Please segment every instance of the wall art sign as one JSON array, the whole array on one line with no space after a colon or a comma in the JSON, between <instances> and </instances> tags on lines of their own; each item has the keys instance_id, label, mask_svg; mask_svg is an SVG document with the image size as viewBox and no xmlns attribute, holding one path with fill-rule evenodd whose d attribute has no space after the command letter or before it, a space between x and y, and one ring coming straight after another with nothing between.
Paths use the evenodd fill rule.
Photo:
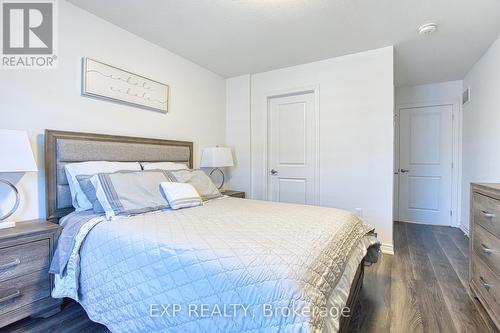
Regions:
<instances>
[{"instance_id":1,"label":"wall art sign","mask_svg":"<svg viewBox=\"0 0 500 333\"><path fill-rule=\"evenodd\" d=\"M101 98L138 107L164 113L168 113L169 87L170 86L101 62L90 58L84 57L82 63L82 95L87 96Z\"/></svg>"}]
</instances>

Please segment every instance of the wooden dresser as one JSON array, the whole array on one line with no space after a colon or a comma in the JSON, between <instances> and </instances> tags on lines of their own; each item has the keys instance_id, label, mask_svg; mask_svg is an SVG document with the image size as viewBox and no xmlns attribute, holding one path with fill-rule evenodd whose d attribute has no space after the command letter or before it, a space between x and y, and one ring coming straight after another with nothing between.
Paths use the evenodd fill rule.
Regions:
<instances>
[{"instance_id":1,"label":"wooden dresser","mask_svg":"<svg viewBox=\"0 0 500 333\"><path fill-rule=\"evenodd\" d=\"M11 323L28 316L41 317L46 317L58 312L62 300L51 298L51 291L53 283L53 276L49 275L48 271L55 245L60 229L59 225L40 220L31 220L33 221L18 222L14 228L0 230L0 328Z\"/></svg>"},{"instance_id":2,"label":"wooden dresser","mask_svg":"<svg viewBox=\"0 0 500 333\"><path fill-rule=\"evenodd\" d=\"M469 275L470 285L472 293L479 299L495 324L500 330L500 184L471 184L471 191L470 232L470 252Z\"/></svg>"}]
</instances>

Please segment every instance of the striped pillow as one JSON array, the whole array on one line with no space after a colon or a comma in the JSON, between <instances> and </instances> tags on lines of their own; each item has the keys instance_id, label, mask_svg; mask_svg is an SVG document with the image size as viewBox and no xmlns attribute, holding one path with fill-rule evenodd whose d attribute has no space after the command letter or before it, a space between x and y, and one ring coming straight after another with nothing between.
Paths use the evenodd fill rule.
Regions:
<instances>
[{"instance_id":1,"label":"striped pillow","mask_svg":"<svg viewBox=\"0 0 500 333\"><path fill-rule=\"evenodd\" d=\"M205 172L199 169L194 170L184 170L166 171L170 177L171 181L175 182L191 184L196 190L204 201L221 197L223 196L211 180L205 173Z\"/></svg>"},{"instance_id":2,"label":"striped pillow","mask_svg":"<svg viewBox=\"0 0 500 333\"><path fill-rule=\"evenodd\" d=\"M113 216L122 215L134 215L168 208L168 202L163 198L160 188L160 183L170 181L166 172L159 170L153 170L151 171L125 171L107 174L103 173L95 175L91 178L91 182L95 189L97 198L105 212L107 219L111 219Z\"/></svg>"},{"instance_id":3,"label":"striped pillow","mask_svg":"<svg viewBox=\"0 0 500 333\"><path fill-rule=\"evenodd\" d=\"M196 190L191 184L185 183L166 182L162 182L161 187L162 191L166 198L171 208L175 210L177 209L184 208L193 207L202 205L202 200L200 196Z\"/></svg>"}]
</instances>

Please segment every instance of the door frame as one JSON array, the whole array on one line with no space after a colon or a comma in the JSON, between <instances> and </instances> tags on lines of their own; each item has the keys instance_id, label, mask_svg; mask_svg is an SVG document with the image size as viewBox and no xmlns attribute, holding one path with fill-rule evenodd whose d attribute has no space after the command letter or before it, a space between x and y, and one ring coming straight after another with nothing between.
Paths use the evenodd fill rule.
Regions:
<instances>
[{"instance_id":1,"label":"door frame","mask_svg":"<svg viewBox=\"0 0 500 333\"><path fill-rule=\"evenodd\" d=\"M270 180L269 168L270 154L270 115L270 99L311 93L314 95L314 105L313 112L315 132L315 145L314 152L315 156L314 161L315 164L313 169L314 171L314 199L313 201L315 205L320 205L320 125L320 115L319 111L320 95L320 88L318 84L309 86L287 89L265 93L266 103L266 121L265 154L264 168L263 171L266 176L263 179L263 187L265 195L265 200L270 200L271 197L269 184Z\"/></svg>"},{"instance_id":2,"label":"door frame","mask_svg":"<svg viewBox=\"0 0 500 333\"><path fill-rule=\"evenodd\" d=\"M452 165L453 163L451 186L451 209L452 213L451 220L451 224L445 226L462 227L460 218L461 214L461 194L462 150L462 114L461 101L456 100L439 100L433 101L397 104L395 109L394 120L394 131L395 135L394 148L394 170L395 185L394 196L393 200L394 206L394 212L393 221L399 221L399 174L397 174L399 168L400 146L399 148L400 138L400 133L399 122L401 109L421 108L437 106L452 106Z\"/></svg>"}]
</instances>

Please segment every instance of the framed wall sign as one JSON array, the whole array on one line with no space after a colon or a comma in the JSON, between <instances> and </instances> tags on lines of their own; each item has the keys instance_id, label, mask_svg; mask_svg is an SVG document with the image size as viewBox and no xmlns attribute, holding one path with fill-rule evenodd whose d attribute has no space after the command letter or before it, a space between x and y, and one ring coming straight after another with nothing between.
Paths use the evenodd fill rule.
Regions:
<instances>
[{"instance_id":1,"label":"framed wall sign","mask_svg":"<svg viewBox=\"0 0 500 333\"><path fill-rule=\"evenodd\" d=\"M159 82L98 61L90 58L84 57L82 63L82 95L87 96L105 99L146 109L167 113L169 101L169 86Z\"/></svg>"}]
</instances>

